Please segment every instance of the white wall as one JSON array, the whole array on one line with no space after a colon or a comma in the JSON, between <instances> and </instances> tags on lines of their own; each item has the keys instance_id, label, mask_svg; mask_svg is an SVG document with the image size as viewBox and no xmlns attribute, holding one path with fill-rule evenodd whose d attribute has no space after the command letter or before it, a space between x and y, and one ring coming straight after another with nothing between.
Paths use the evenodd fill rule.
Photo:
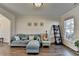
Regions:
<instances>
[{"instance_id":1,"label":"white wall","mask_svg":"<svg viewBox=\"0 0 79 59\"><path fill-rule=\"evenodd\" d=\"M5 17L1 15L0 16L0 37L3 37L4 38L4 42L8 42L9 43L10 42L11 30L11 25L10 27L11 23L10 20L9 20Z\"/></svg>"},{"instance_id":2,"label":"white wall","mask_svg":"<svg viewBox=\"0 0 79 59\"><path fill-rule=\"evenodd\" d=\"M2 8L0 8L0 15L1 13L4 17L9 18L7 19L11 21L11 35L14 35L15 33L15 22L16 24L15 20L15 16L11 13L10 12L5 10Z\"/></svg>"},{"instance_id":3,"label":"white wall","mask_svg":"<svg viewBox=\"0 0 79 59\"><path fill-rule=\"evenodd\" d=\"M16 34L19 33L32 34L38 34L45 33L46 29L48 32L49 33L50 33L51 27L51 26L55 24L59 24L58 20L57 22L58 18L59 17L54 17L50 18L52 17L42 16L25 16L17 18L16 23ZM44 24L44 26L40 26L40 22L43 22ZM30 22L32 23L32 26L28 26L29 21ZM36 26L34 26L35 21L38 25ZM54 40L53 38L52 40ZM52 36L53 36L53 35L52 34Z\"/></svg>"},{"instance_id":4,"label":"white wall","mask_svg":"<svg viewBox=\"0 0 79 59\"><path fill-rule=\"evenodd\" d=\"M73 9L61 16L61 18L60 22L61 28L63 39L63 43L67 46L71 48L76 51L78 50L74 45L74 41L75 43L76 39L79 39L79 26L78 28L79 24L79 6ZM64 20L69 17L73 16L75 19L74 23L75 22L74 26L75 24L75 31L74 29L75 33L74 32L75 35L75 39L71 41L65 39L63 35L64 35Z\"/></svg>"}]
</instances>

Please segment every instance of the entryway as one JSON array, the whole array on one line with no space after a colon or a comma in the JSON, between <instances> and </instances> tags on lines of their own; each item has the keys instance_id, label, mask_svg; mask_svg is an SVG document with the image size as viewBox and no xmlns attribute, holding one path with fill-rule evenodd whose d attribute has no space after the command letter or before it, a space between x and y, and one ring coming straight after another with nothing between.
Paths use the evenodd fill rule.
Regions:
<instances>
[{"instance_id":1,"label":"entryway","mask_svg":"<svg viewBox=\"0 0 79 59\"><path fill-rule=\"evenodd\" d=\"M11 21L7 18L1 14L0 15L0 37L3 42L5 42L10 43L11 31Z\"/></svg>"}]
</instances>

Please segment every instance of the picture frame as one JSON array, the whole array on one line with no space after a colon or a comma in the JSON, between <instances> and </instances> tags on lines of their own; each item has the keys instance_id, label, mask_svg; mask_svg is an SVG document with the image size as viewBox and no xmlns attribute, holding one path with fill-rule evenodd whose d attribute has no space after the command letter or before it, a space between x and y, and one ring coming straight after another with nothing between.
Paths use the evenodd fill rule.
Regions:
<instances>
[{"instance_id":1,"label":"picture frame","mask_svg":"<svg viewBox=\"0 0 79 59\"><path fill-rule=\"evenodd\" d=\"M32 26L32 23L30 22L28 22L28 26Z\"/></svg>"},{"instance_id":2,"label":"picture frame","mask_svg":"<svg viewBox=\"0 0 79 59\"><path fill-rule=\"evenodd\" d=\"M39 25L35 22L34 25L35 26Z\"/></svg>"},{"instance_id":3,"label":"picture frame","mask_svg":"<svg viewBox=\"0 0 79 59\"><path fill-rule=\"evenodd\" d=\"M40 26L44 26L44 23L42 22L41 21Z\"/></svg>"}]
</instances>

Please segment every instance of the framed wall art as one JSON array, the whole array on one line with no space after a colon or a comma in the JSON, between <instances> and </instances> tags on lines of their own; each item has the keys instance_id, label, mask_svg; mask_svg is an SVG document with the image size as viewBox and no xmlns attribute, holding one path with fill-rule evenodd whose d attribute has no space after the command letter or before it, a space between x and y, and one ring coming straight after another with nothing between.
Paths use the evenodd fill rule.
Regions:
<instances>
[{"instance_id":1,"label":"framed wall art","mask_svg":"<svg viewBox=\"0 0 79 59\"><path fill-rule=\"evenodd\" d=\"M32 26L32 23L30 22L28 22L28 26Z\"/></svg>"},{"instance_id":2,"label":"framed wall art","mask_svg":"<svg viewBox=\"0 0 79 59\"><path fill-rule=\"evenodd\" d=\"M39 24L35 22L34 25L35 26L37 26Z\"/></svg>"},{"instance_id":3,"label":"framed wall art","mask_svg":"<svg viewBox=\"0 0 79 59\"><path fill-rule=\"evenodd\" d=\"M42 22L41 21L40 26L44 26L44 23Z\"/></svg>"}]
</instances>

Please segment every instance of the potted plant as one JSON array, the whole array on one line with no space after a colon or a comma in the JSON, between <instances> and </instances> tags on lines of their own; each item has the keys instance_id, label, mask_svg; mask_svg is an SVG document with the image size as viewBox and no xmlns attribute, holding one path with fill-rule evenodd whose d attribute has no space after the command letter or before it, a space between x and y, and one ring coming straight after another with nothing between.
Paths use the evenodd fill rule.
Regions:
<instances>
[{"instance_id":1,"label":"potted plant","mask_svg":"<svg viewBox=\"0 0 79 59\"><path fill-rule=\"evenodd\" d=\"M78 49L77 54L79 54L79 41L78 39L75 43L75 45Z\"/></svg>"}]
</instances>

